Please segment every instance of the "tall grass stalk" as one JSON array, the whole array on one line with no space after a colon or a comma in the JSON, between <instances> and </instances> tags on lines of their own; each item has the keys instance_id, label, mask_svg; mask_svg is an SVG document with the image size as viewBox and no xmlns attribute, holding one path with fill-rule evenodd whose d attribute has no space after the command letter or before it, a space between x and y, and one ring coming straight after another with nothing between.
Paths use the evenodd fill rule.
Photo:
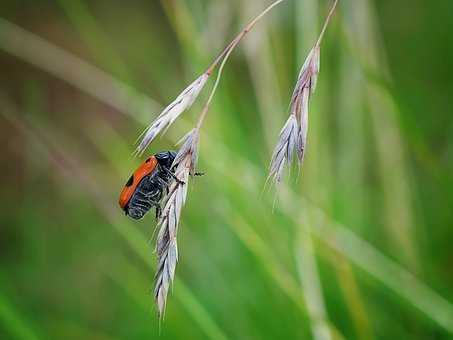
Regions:
<instances>
[{"instance_id":1,"label":"tall grass stalk","mask_svg":"<svg viewBox=\"0 0 453 340\"><path fill-rule=\"evenodd\" d=\"M310 232L310 219L305 216L300 216L300 231L297 232L298 236L298 241L295 245L295 256L301 285L304 295L310 317L310 324L314 340L332 339L332 335L328 326L328 317L324 299L322 287L317 264L315 247L313 245L312 236ZM318 22L319 4L318 0L308 0L296 4L296 8L294 16L297 24L296 39L296 54L297 60L303 60L305 52L312 49L309 42L319 37L317 45L319 45L328 23L330 16L333 12L337 3L335 2L320 34ZM323 182L328 178L321 173L325 171L318 171L310 177L309 185L316 196L318 192L314 187L318 187L327 186ZM327 120L322 118L323 115L318 115L313 119L319 124L311 124L314 128L311 134L317 142L321 141L323 135L321 132L322 128L321 124ZM319 152L311 158L311 168L320 169L325 169L320 164L315 162L324 159L328 159L330 153L324 152ZM306 106L305 113L308 125L308 100ZM303 15L308 20L296 20ZM301 181L301 186L305 186L307 181ZM299 156L299 160L303 159L303 156ZM318 201L320 197L313 197ZM307 133L305 130L305 139ZM307 124L304 128L308 128Z\"/></svg>"},{"instance_id":2,"label":"tall grass stalk","mask_svg":"<svg viewBox=\"0 0 453 340\"><path fill-rule=\"evenodd\" d=\"M418 271L419 260L414 240L415 233L413 215L410 199L410 174L405 166L406 152L396 120L397 114L397 106L392 97L382 86L372 82L368 82L366 88L366 96L372 119L374 134L376 140L379 165L378 169L384 194L384 222L394 254L414 271ZM368 0L356 4L344 3L346 16L346 35L358 58L367 71L374 75L383 74L389 79L385 48L381 41L372 2Z\"/></svg>"},{"instance_id":3,"label":"tall grass stalk","mask_svg":"<svg viewBox=\"0 0 453 340\"><path fill-rule=\"evenodd\" d=\"M415 307L441 326L450 332L453 332L453 305L441 296L403 267L383 254L377 249L367 242L359 237L346 227L330 219L322 210L303 200L296 205L297 200L297 196L292 193L288 192L285 201L291 209L284 209L288 215L301 210L301 206L305 206L307 210L303 209L305 214L309 214L313 224L312 231L314 235L325 243L345 256L357 266L370 274L403 297Z\"/></svg>"},{"instance_id":4,"label":"tall grass stalk","mask_svg":"<svg viewBox=\"0 0 453 340\"><path fill-rule=\"evenodd\" d=\"M282 184L281 189L282 193L281 197L282 203L278 208L297 225L300 223L298 216L303 215L308 217L312 223L310 224L312 235L329 247L337 251L344 256L356 266L375 278L411 304L446 330L453 332L453 305L404 267L388 257L352 231L346 226L334 220L320 208L306 199L298 195L290 188ZM261 171L246 160L234 157L237 170L255 182L244 188L240 180L218 165L227 163L233 159L225 146L217 143L211 138L209 143L210 154L228 158L222 161L213 157L207 160L209 164L225 177L237 183L239 187L247 190L251 188L260 188L260 182Z\"/></svg>"},{"instance_id":5,"label":"tall grass stalk","mask_svg":"<svg viewBox=\"0 0 453 340\"><path fill-rule=\"evenodd\" d=\"M313 337L316 340L330 340L332 337L328 324L328 318L323 295L320 278L317 266L315 252L311 234L308 229L305 231L301 232L299 237L300 239L299 244L296 245L295 255L298 266L298 271L307 307L309 314ZM304 217L301 220L301 225L305 228L305 225L311 222Z\"/></svg>"},{"instance_id":6,"label":"tall grass stalk","mask_svg":"<svg viewBox=\"0 0 453 340\"><path fill-rule=\"evenodd\" d=\"M299 75L290 102L289 117L281 131L271 159L269 170L269 177L276 185L281 182L284 168L291 165L296 155L299 168L302 166L306 151L308 132L308 120L310 99L315 90L320 69L320 50L323 37L338 4L338 0L334 0L317 40L313 47L308 54L300 70Z\"/></svg>"},{"instance_id":7,"label":"tall grass stalk","mask_svg":"<svg viewBox=\"0 0 453 340\"><path fill-rule=\"evenodd\" d=\"M365 136L368 132L365 127L365 96L363 84L366 80L355 60L346 51L341 51L339 67L340 77L339 84L338 105L335 111L335 121L338 130L335 151L330 150L327 156L336 163L329 165L337 169L330 183L333 189L328 192L330 210L337 219L344 222L349 226L354 227L357 232L363 232L366 219L367 198L366 171L367 140ZM328 259L332 264L351 319L358 338L363 339L374 339L373 330L371 324L370 314L365 307L365 300L350 262L342 254L334 253L338 256L332 256ZM342 202L354 202L354 205L347 205ZM315 187L312 193L316 192Z\"/></svg>"},{"instance_id":8,"label":"tall grass stalk","mask_svg":"<svg viewBox=\"0 0 453 340\"><path fill-rule=\"evenodd\" d=\"M325 339L331 339L331 331L338 336L336 337L344 338L340 330L326 319L319 308L324 308L318 302L313 301L314 296L312 291L301 291L295 278L286 271L282 267L276 260L272 253L269 252L270 246L258 235L256 231L243 220L243 218L236 214L233 209L225 209L225 216L236 216L230 219L230 225L243 243L255 256L262 264L264 268L291 300L297 305L304 315L308 316L311 320L313 333L316 340ZM309 268L304 267L305 268L310 270L302 275L309 275L313 273L313 267ZM310 284L314 281L304 281L313 287L315 287ZM316 299L320 297L316 292ZM318 290L318 287L313 288Z\"/></svg>"},{"instance_id":9,"label":"tall grass stalk","mask_svg":"<svg viewBox=\"0 0 453 340\"><path fill-rule=\"evenodd\" d=\"M358 339L371 340L375 338L373 333L372 322L369 317L369 313L365 307L365 302L363 298L363 294L360 289L356 276L353 270L351 262L342 254L329 248L328 260L335 269L338 282L343 295L352 320L354 324L355 331Z\"/></svg>"}]
</instances>

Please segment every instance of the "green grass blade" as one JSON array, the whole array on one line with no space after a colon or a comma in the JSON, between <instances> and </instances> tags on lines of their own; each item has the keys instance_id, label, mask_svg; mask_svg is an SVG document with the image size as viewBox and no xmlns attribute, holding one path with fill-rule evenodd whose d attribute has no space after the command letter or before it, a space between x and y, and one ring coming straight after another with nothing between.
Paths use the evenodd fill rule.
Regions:
<instances>
[{"instance_id":1,"label":"green grass blade","mask_svg":"<svg viewBox=\"0 0 453 340\"><path fill-rule=\"evenodd\" d=\"M58 0L58 2L83 39L89 46L98 63L101 65L106 65L109 71L129 84L133 84L130 73L125 63L118 57L118 53L112 48L112 44L100 28L96 19L91 12L87 4L82 0Z\"/></svg>"},{"instance_id":2,"label":"green grass blade","mask_svg":"<svg viewBox=\"0 0 453 340\"><path fill-rule=\"evenodd\" d=\"M11 304L4 295L0 293L0 322L3 326L14 339L29 340L39 340L40 338L30 325L21 317L17 311Z\"/></svg>"}]
</instances>

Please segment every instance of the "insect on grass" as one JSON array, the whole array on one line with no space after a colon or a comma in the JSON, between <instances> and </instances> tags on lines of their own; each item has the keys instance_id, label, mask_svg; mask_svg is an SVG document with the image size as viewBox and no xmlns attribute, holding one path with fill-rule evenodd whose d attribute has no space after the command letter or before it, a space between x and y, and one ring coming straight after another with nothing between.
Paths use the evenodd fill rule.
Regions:
<instances>
[{"instance_id":1,"label":"insect on grass","mask_svg":"<svg viewBox=\"0 0 453 340\"><path fill-rule=\"evenodd\" d=\"M197 174L196 170L200 132L219 84L225 66L231 54L242 40L265 15L284 0L277 0L271 4L241 30L213 61L209 67L177 96L148 127L140 137L135 153L141 156L158 135L164 134L167 130L184 112L190 108L206 85L213 72L217 69L217 76L207 100L194 127L181 141L179 150L175 153L171 152L156 154L143 163L136 171L124 188L120 198L120 205L130 217L137 219L142 218L151 208L155 207L159 230L156 242L156 249L158 264L155 280L154 296L158 307L159 316L162 317L165 310L169 289L174 279L178 257L177 235L182 209L186 201L188 184L191 177ZM295 151L301 164L305 153L308 124L308 104L310 96L314 91L319 70L319 54L322 37L337 3L335 1L318 41L310 53L301 70L291 101L290 117L280 133L280 137L272 158L269 177L276 183L280 182L285 164L291 163ZM161 159L161 154L166 155L165 159Z\"/></svg>"}]
</instances>

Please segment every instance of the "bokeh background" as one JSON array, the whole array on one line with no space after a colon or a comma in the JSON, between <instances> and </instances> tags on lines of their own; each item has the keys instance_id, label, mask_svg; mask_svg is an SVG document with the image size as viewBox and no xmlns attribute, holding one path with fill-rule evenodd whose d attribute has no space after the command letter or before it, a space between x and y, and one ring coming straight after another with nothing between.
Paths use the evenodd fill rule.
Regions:
<instances>
[{"instance_id":1,"label":"bokeh background","mask_svg":"<svg viewBox=\"0 0 453 340\"><path fill-rule=\"evenodd\" d=\"M445 0L432 1L342 0L322 45L320 80L310 108L309 150L300 177L295 168L287 178L275 203L273 190L262 193L271 152L287 116L287 108L298 71L314 41L331 2L324 0L287 0L271 12L241 44L226 67L225 74L203 130L199 168L208 175L192 181L179 232L180 263L163 322L158 321L152 295L155 256L153 252L154 214L137 223L127 219L117 205L118 193L140 160L131 156L137 136L162 108L199 74L246 22L269 4L270 0L165 0L159 1L7 0L0 3L0 162L0 339L375 339L449 339L453 332L453 110L450 102L453 91L453 2ZM148 153L175 148L175 142L193 126L211 83L191 110L175 123L166 136L153 144Z\"/></svg>"}]
</instances>

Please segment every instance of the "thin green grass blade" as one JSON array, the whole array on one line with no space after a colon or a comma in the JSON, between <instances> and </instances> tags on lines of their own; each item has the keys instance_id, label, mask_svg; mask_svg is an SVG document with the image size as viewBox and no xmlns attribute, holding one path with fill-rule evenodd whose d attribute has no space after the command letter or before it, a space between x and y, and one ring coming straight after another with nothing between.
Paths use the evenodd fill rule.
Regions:
<instances>
[{"instance_id":1,"label":"thin green grass blade","mask_svg":"<svg viewBox=\"0 0 453 340\"><path fill-rule=\"evenodd\" d=\"M149 123L149 112L160 112L161 105L147 96L140 94L130 86L73 54L30 32L0 17L0 49L32 65L73 86L80 91L120 111L129 115L143 124Z\"/></svg>"},{"instance_id":2,"label":"thin green grass blade","mask_svg":"<svg viewBox=\"0 0 453 340\"><path fill-rule=\"evenodd\" d=\"M370 110L377 147L380 179L384 194L384 223L395 253L412 271L417 272L419 263L417 247L414 240L415 236L413 215L410 197L410 177L406 165L406 154L396 119L397 113L397 108L391 96L386 93L380 86L367 77L366 96ZM359 61L373 74L384 74L384 78L389 78L389 74L385 49L380 38L373 1L367 0L359 3L343 3L343 8L346 15L345 25L346 35Z\"/></svg>"},{"instance_id":3,"label":"thin green grass blade","mask_svg":"<svg viewBox=\"0 0 453 340\"><path fill-rule=\"evenodd\" d=\"M330 329L329 324L320 278L316 261L316 256L315 249L313 245L312 237L309 231L300 232L300 240L298 246L296 244L295 255L298 266L298 270L301 284L307 306L310 315L312 332L314 340L325 340L332 339L332 335ZM301 224L303 229L311 221L305 221Z\"/></svg>"},{"instance_id":4,"label":"thin green grass blade","mask_svg":"<svg viewBox=\"0 0 453 340\"><path fill-rule=\"evenodd\" d=\"M127 83L134 84L132 77L126 65L121 59L112 46L112 44L100 28L96 19L90 11L90 10L86 3L82 0L58 0L59 4L78 32L91 49L92 53L100 65L106 65L109 71Z\"/></svg>"},{"instance_id":5,"label":"thin green grass blade","mask_svg":"<svg viewBox=\"0 0 453 340\"><path fill-rule=\"evenodd\" d=\"M306 199L297 195L289 188L283 185L280 188L282 193L279 207L286 216L293 219L294 223L299 224L298 216L302 213L309 217L313 224L311 231L320 241L344 255L352 263L384 284L446 330L453 333L453 305L448 301L415 276L403 266L386 256L372 245L361 238L346 226L332 219L320 208ZM207 159L210 166L227 178L237 182L239 186L247 190L251 187L255 191L263 181L262 172L245 160L234 157L237 171L241 172L244 176L255 181L248 186L244 187L239 179L220 167L219 164L227 164L232 161L229 151L225 147L215 143L211 137L208 144L211 149L211 155L216 154L220 157L226 157L230 160L221 161L212 157Z\"/></svg>"},{"instance_id":6,"label":"thin green grass blade","mask_svg":"<svg viewBox=\"0 0 453 340\"><path fill-rule=\"evenodd\" d=\"M28 325L24 318L20 316L18 311L14 308L4 295L0 293L0 324L3 324L4 329L8 331L12 338L24 340L37 340L41 339L31 325Z\"/></svg>"}]
</instances>

